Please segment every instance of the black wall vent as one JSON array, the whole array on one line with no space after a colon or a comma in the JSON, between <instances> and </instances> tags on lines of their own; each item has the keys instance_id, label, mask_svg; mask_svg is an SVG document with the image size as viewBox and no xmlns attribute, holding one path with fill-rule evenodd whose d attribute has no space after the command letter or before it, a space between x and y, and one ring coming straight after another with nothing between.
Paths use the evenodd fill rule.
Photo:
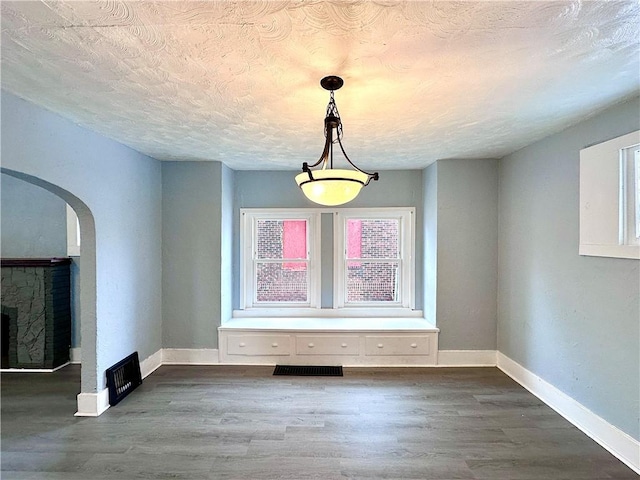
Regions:
<instances>
[{"instance_id":1,"label":"black wall vent","mask_svg":"<svg viewBox=\"0 0 640 480\"><path fill-rule=\"evenodd\" d=\"M138 353L133 353L106 370L107 381L107 385L109 392L109 402L112 407L118 403L142 383Z\"/></svg>"},{"instance_id":2,"label":"black wall vent","mask_svg":"<svg viewBox=\"0 0 640 480\"><path fill-rule=\"evenodd\" d=\"M342 366L307 366L285 365L276 365L273 375L309 376L343 376L343 371Z\"/></svg>"}]
</instances>

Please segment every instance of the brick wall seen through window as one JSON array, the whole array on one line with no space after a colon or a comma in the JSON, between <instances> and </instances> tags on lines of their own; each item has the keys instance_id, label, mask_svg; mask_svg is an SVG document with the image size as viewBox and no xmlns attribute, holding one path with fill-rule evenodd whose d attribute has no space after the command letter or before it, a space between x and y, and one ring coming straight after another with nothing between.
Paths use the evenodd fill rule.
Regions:
<instances>
[{"instance_id":1,"label":"brick wall seen through window","mask_svg":"<svg viewBox=\"0 0 640 480\"><path fill-rule=\"evenodd\" d=\"M256 269L256 301L261 302L306 302L308 298L307 226L306 220L258 220L256 230L257 256ZM299 259L304 261L289 261L294 259Z\"/></svg>"},{"instance_id":2,"label":"brick wall seen through window","mask_svg":"<svg viewBox=\"0 0 640 480\"><path fill-rule=\"evenodd\" d=\"M395 219L348 219L346 227L347 244L346 297L347 302L397 302L400 246L399 239L399 221Z\"/></svg>"}]
</instances>

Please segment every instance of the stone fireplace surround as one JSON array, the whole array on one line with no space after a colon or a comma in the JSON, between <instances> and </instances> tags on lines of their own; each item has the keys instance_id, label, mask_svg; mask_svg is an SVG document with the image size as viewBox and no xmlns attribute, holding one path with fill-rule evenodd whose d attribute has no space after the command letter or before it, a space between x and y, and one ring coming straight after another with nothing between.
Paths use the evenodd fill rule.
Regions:
<instances>
[{"instance_id":1,"label":"stone fireplace surround","mask_svg":"<svg viewBox=\"0 0 640 480\"><path fill-rule=\"evenodd\" d=\"M35 259L1 259L1 307L3 340L2 369L53 369L68 363L71 337L70 282L70 270L71 258L39 258Z\"/></svg>"}]
</instances>

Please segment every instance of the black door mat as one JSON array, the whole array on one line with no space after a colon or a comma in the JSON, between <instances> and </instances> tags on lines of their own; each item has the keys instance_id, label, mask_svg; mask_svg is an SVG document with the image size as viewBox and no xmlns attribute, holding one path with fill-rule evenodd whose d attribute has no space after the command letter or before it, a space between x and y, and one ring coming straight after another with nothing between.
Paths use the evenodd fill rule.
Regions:
<instances>
[{"instance_id":1,"label":"black door mat","mask_svg":"<svg viewBox=\"0 0 640 480\"><path fill-rule=\"evenodd\" d=\"M276 365L273 375L305 376L343 376L343 371L342 366L307 366L285 365Z\"/></svg>"}]
</instances>

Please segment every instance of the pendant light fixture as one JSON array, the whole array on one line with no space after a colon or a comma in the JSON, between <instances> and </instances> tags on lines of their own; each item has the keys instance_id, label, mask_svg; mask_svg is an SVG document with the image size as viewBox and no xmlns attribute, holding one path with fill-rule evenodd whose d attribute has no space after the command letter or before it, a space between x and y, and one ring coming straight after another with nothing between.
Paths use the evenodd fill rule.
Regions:
<instances>
[{"instance_id":1,"label":"pendant light fixture","mask_svg":"<svg viewBox=\"0 0 640 480\"><path fill-rule=\"evenodd\" d=\"M340 89L344 83L341 77L334 76L327 76L320 81L321 86L330 92L330 98L327 108L325 120L325 146L320 158L313 166L304 161L302 168L303 172L294 177L306 197L316 203L327 206L342 205L356 198L362 187L367 186L372 179L377 181L379 177L377 172L372 173L366 172L356 166L346 154L341 141L343 131L341 121L334 98L334 91ZM337 143L343 156L354 169L334 169L334 146ZM320 166L315 170L311 169Z\"/></svg>"}]
</instances>

